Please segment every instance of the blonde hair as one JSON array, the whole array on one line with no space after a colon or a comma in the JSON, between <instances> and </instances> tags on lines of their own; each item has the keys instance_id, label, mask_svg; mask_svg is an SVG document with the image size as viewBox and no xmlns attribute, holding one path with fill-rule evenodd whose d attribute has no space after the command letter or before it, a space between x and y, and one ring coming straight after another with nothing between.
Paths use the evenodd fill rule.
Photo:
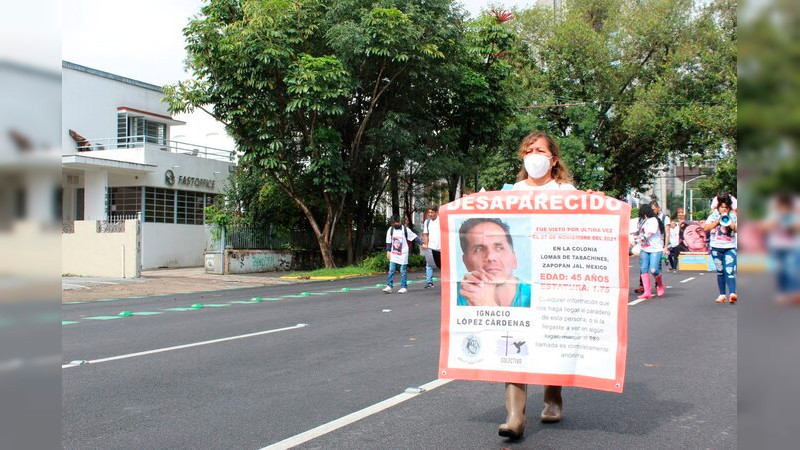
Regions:
<instances>
[{"instance_id":1,"label":"blonde hair","mask_svg":"<svg viewBox=\"0 0 800 450\"><path fill-rule=\"evenodd\" d=\"M573 180L570 171L560 157L560 151L558 145L551 136L541 132L535 131L524 137L520 144L518 151L518 157L523 160L527 147L531 144L541 138L545 140L552 155L556 160L555 164L551 169L551 176L557 183L562 184L566 183L573 184ZM524 164L517 175L517 181L525 180L529 177Z\"/></svg>"}]
</instances>

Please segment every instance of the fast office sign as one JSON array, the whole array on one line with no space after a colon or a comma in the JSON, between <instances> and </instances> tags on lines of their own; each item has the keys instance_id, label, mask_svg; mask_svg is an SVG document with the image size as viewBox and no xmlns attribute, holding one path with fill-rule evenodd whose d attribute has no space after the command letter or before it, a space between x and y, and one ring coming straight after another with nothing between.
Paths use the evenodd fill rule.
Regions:
<instances>
[{"instance_id":1,"label":"fast office sign","mask_svg":"<svg viewBox=\"0 0 800 450\"><path fill-rule=\"evenodd\" d=\"M442 286L441 346L439 368L439 378L585 387L616 392L623 392L627 341L628 241L630 206L611 197L579 191L503 191L472 194L440 207Z\"/></svg>"},{"instance_id":2,"label":"fast office sign","mask_svg":"<svg viewBox=\"0 0 800 450\"><path fill-rule=\"evenodd\" d=\"M196 177L189 177L181 175L176 177L175 173L170 169L165 172L165 183L170 186L174 186L176 183L182 186L204 188L213 190L215 187L215 180Z\"/></svg>"}]
</instances>

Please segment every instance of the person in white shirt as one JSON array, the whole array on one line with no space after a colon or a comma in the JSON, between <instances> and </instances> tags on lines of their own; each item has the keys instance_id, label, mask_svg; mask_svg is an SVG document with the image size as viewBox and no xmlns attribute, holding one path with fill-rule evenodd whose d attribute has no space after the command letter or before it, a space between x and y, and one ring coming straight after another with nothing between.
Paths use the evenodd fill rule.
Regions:
<instances>
[{"instance_id":1,"label":"person in white shirt","mask_svg":"<svg viewBox=\"0 0 800 450\"><path fill-rule=\"evenodd\" d=\"M423 222L422 241L422 251L429 250L434 263L433 267L426 257L426 289L434 287L433 280L434 269L440 267L440 255L441 245L440 232L437 208L431 207L426 210L428 218Z\"/></svg>"},{"instance_id":2,"label":"person in white shirt","mask_svg":"<svg viewBox=\"0 0 800 450\"><path fill-rule=\"evenodd\" d=\"M685 213L683 208L679 207L677 210L676 220L670 222L668 229L669 238L668 249L669 254L668 261L670 267L670 271L674 272L677 271L678 265L678 257L680 252L682 240L681 227L685 225Z\"/></svg>"},{"instance_id":3,"label":"person in white shirt","mask_svg":"<svg viewBox=\"0 0 800 450\"><path fill-rule=\"evenodd\" d=\"M399 217L393 215L390 221L391 225L386 234L386 243L387 259L389 259L389 270L387 280L387 285L382 291L387 294L392 292L394 276L396 270L399 266L401 278L401 287L397 292L404 295L407 291L407 269L409 254L409 242L414 241L418 243L422 242L416 234L411 230L401 225Z\"/></svg>"},{"instance_id":4,"label":"person in white shirt","mask_svg":"<svg viewBox=\"0 0 800 450\"><path fill-rule=\"evenodd\" d=\"M737 236L738 228L736 212L732 212L732 201L729 195L723 194L718 196L718 206L705 221L704 231L711 232L711 253L717 273L717 279L719 291L719 296L715 302L735 304L738 299L736 292L737 255ZM726 286L730 296L726 297Z\"/></svg>"},{"instance_id":5,"label":"person in white shirt","mask_svg":"<svg viewBox=\"0 0 800 450\"><path fill-rule=\"evenodd\" d=\"M671 224L671 220L668 214L661 210L660 206L656 200L652 200L650 204L652 209L656 216L661 222L665 229L665 231L669 229ZM665 239L664 243L664 247L666 247L668 243L668 236L665 232L664 239Z\"/></svg>"},{"instance_id":6,"label":"person in white shirt","mask_svg":"<svg viewBox=\"0 0 800 450\"><path fill-rule=\"evenodd\" d=\"M641 249L640 260L640 277L642 281L644 290L643 294L638 297L640 299L648 299L652 297L652 287L650 277L651 273L655 280L657 288L657 296L660 297L664 295L665 291L661 269L661 258L664 252L665 240L664 242L665 229L663 224L657 216L652 207L648 204L640 205L639 214L640 219L639 230L639 237Z\"/></svg>"}]
</instances>

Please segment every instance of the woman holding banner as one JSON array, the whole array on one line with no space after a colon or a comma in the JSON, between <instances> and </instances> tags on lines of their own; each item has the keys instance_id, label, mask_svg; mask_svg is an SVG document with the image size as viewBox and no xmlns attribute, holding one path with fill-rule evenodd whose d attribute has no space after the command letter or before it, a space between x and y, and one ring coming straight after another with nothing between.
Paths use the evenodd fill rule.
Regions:
<instances>
[{"instance_id":1,"label":"woman holding banner","mask_svg":"<svg viewBox=\"0 0 800 450\"><path fill-rule=\"evenodd\" d=\"M556 142L546 134L538 132L532 132L523 139L518 150L518 155L524 164L517 176L517 181L513 186L512 190L576 190L569 170L559 156L559 148ZM517 439L522 436L526 423L525 414L527 394L527 385L515 383L506 383L505 395L507 416L506 422L500 425L498 432L500 436ZM563 402L561 394L562 386L544 386L544 408L541 414L541 421L545 423L554 423L561 420Z\"/></svg>"}]
</instances>

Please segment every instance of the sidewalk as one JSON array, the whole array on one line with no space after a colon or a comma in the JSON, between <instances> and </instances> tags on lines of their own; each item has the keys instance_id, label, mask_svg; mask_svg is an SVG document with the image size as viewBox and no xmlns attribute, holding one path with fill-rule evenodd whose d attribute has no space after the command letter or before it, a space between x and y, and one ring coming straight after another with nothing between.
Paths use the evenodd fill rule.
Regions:
<instances>
[{"instance_id":1,"label":"sidewalk","mask_svg":"<svg viewBox=\"0 0 800 450\"><path fill-rule=\"evenodd\" d=\"M206 273L203 267L196 268L162 269L142 271L142 277L137 279L94 278L66 277L62 278L62 302L75 301L84 301L115 298L138 297L158 295L199 292L229 289L300 283L308 281L295 279L280 279L286 272L272 272L230 275L219 275Z\"/></svg>"}]
</instances>

